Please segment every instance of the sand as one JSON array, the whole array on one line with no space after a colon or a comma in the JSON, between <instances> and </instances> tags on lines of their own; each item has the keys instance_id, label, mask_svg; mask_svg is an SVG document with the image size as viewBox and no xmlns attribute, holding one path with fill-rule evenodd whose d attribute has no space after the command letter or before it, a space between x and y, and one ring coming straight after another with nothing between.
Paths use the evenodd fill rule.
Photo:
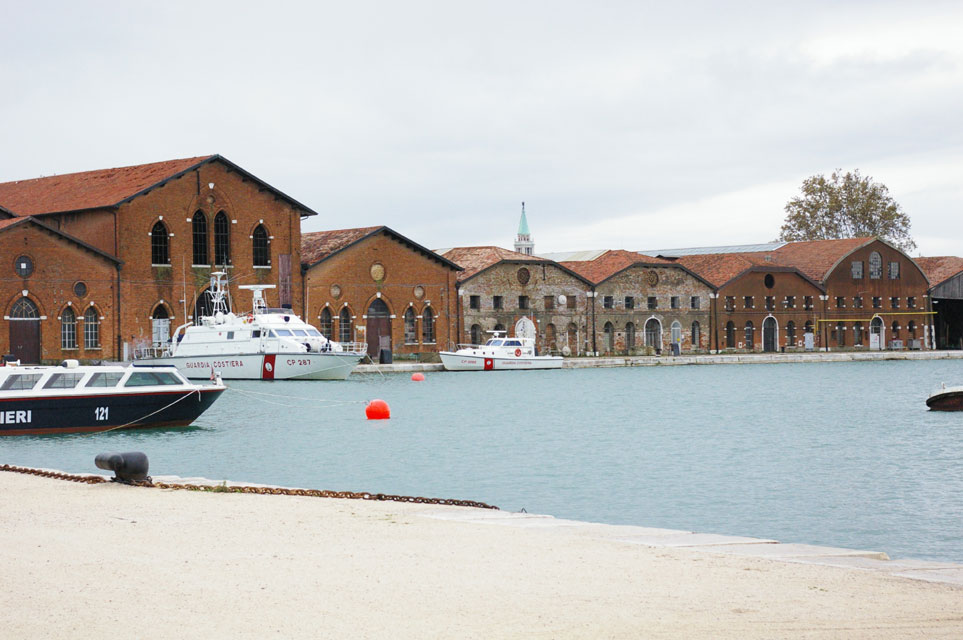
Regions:
<instances>
[{"instance_id":1,"label":"sand","mask_svg":"<svg viewBox=\"0 0 963 640\"><path fill-rule=\"evenodd\" d=\"M687 549L656 548L592 536L580 527L515 527L437 518L477 511L463 508L298 497L202 493L130 487L116 484L85 485L0 471L0 637L9 638L731 638L963 638L963 588L866 571L724 555Z\"/></svg>"}]
</instances>

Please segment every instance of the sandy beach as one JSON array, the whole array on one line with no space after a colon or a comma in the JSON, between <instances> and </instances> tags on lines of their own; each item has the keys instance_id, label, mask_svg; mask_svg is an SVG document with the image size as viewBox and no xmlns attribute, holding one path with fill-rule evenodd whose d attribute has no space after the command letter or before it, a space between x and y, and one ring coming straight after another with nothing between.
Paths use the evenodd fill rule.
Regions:
<instances>
[{"instance_id":1,"label":"sandy beach","mask_svg":"<svg viewBox=\"0 0 963 640\"><path fill-rule=\"evenodd\" d=\"M113 484L84 485L5 472L0 474L0 578L5 586L0 597L0 623L5 638L268 638L963 638L963 587L869 571L632 543L599 535L605 526L503 526L468 508L297 497L203 493L131 487Z\"/></svg>"}]
</instances>

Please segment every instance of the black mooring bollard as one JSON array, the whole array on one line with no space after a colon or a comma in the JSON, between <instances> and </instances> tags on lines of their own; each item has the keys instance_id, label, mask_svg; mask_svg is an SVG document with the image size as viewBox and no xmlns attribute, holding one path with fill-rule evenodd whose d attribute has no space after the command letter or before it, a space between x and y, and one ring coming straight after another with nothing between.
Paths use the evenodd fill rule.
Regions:
<instances>
[{"instance_id":1,"label":"black mooring bollard","mask_svg":"<svg viewBox=\"0 0 963 640\"><path fill-rule=\"evenodd\" d=\"M115 472L115 480L126 482L146 480L148 476L149 465L147 455L141 452L126 452L124 453L106 453L98 454L95 458L95 464L99 469L111 470Z\"/></svg>"}]
</instances>

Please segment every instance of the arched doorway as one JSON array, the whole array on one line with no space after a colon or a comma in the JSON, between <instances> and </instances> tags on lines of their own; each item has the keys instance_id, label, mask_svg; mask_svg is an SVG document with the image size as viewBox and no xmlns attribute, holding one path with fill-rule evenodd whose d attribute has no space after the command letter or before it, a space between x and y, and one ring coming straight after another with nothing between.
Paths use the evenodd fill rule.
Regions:
<instances>
[{"instance_id":1,"label":"arched doorway","mask_svg":"<svg viewBox=\"0 0 963 640\"><path fill-rule=\"evenodd\" d=\"M381 349L391 350L391 322L389 309L381 298L376 298L371 303L367 311L366 328L367 349L369 356L373 359L378 357Z\"/></svg>"},{"instance_id":2,"label":"arched doorway","mask_svg":"<svg viewBox=\"0 0 963 640\"><path fill-rule=\"evenodd\" d=\"M870 350L882 350L884 343L884 334L883 321L881 317L876 316L871 320L870 329Z\"/></svg>"},{"instance_id":3,"label":"arched doorway","mask_svg":"<svg viewBox=\"0 0 963 640\"><path fill-rule=\"evenodd\" d=\"M744 345L747 350L752 351L754 350L754 333L755 329L752 321L747 321L745 327L744 335L745 339L745 343Z\"/></svg>"},{"instance_id":4,"label":"arched doorway","mask_svg":"<svg viewBox=\"0 0 963 640\"><path fill-rule=\"evenodd\" d=\"M770 316L764 320L763 327L763 352L773 352L777 351L778 343L778 330L777 323L774 317Z\"/></svg>"},{"instance_id":5,"label":"arched doorway","mask_svg":"<svg viewBox=\"0 0 963 640\"><path fill-rule=\"evenodd\" d=\"M24 363L39 364L41 359L40 338L40 316L39 309L33 301L26 297L22 297L14 303L9 316L9 335L10 353Z\"/></svg>"},{"instance_id":6,"label":"arched doorway","mask_svg":"<svg viewBox=\"0 0 963 640\"><path fill-rule=\"evenodd\" d=\"M544 347L546 353L555 353L557 350L556 339L556 328L554 324L550 323L546 326L544 340L545 340Z\"/></svg>"},{"instance_id":7,"label":"arched doorway","mask_svg":"<svg viewBox=\"0 0 963 640\"><path fill-rule=\"evenodd\" d=\"M152 340L153 346L163 348L167 346L170 341L170 320L168 312L166 308L163 304L159 304L153 312L151 317L152 331Z\"/></svg>"},{"instance_id":8,"label":"arched doorway","mask_svg":"<svg viewBox=\"0 0 963 640\"><path fill-rule=\"evenodd\" d=\"M574 323L569 323L567 330L567 344L571 355L577 355L580 353L579 346L579 335L578 326Z\"/></svg>"},{"instance_id":9,"label":"arched doorway","mask_svg":"<svg viewBox=\"0 0 963 640\"><path fill-rule=\"evenodd\" d=\"M662 332L661 323L655 318L651 318L646 321L644 329L645 333L645 346L655 349L657 352L661 351L662 345Z\"/></svg>"},{"instance_id":10,"label":"arched doorway","mask_svg":"<svg viewBox=\"0 0 963 640\"><path fill-rule=\"evenodd\" d=\"M636 340L635 335L636 332L634 323L628 322L625 327L625 343L627 352L630 354L634 351L636 345L635 344Z\"/></svg>"},{"instance_id":11,"label":"arched doorway","mask_svg":"<svg viewBox=\"0 0 963 640\"><path fill-rule=\"evenodd\" d=\"M614 352L614 327L611 322L606 322L603 329L604 333L604 351L610 354Z\"/></svg>"},{"instance_id":12,"label":"arched doorway","mask_svg":"<svg viewBox=\"0 0 963 640\"><path fill-rule=\"evenodd\" d=\"M478 324L473 324L470 329L470 340L473 345L482 345L482 327Z\"/></svg>"}]
</instances>

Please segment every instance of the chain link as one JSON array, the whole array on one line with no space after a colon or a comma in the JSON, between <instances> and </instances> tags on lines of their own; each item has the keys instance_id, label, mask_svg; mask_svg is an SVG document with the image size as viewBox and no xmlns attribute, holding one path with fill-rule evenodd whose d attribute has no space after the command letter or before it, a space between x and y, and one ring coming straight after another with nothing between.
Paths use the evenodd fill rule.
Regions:
<instances>
[{"instance_id":1,"label":"chain link","mask_svg":"<svg viewBox=\"0 0 963 640\"><path fill-rule=\"evenodd\" d=\"M418 504L431 504L499 510L496 506L477 501L440 498L431 498L378 493L305 489L292 489L272 487L213 485L202 485L155 482L149 477L146 481L134 481L125 483L133 486L175 490L186 490L219 493L238 493L268 495L286 495L331 498L400 502ZM110 481L102 476L85 476L3 464L0 471L14 472L88 484L97 484Z\"/></svg>"}]
</instances>

